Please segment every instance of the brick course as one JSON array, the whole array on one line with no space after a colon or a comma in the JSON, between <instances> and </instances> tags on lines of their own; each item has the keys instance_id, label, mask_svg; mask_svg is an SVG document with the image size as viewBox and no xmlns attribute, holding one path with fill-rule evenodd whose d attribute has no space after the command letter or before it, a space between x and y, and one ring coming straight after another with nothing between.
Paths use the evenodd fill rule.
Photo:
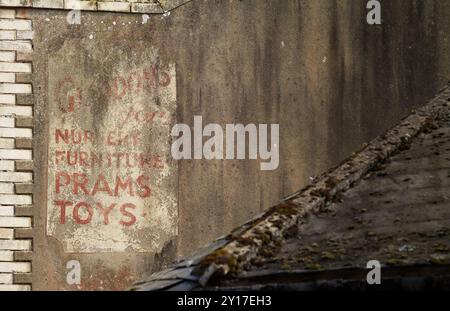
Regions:
<instances>
[{"instance_id":1,"label":"brick course","mask_svg":"<svg viewBox=\"0 0 450 311\"><path fill-rule=\"evenodd\" d=\"M32 164L30 165L33 156L32 145L33 130L32 125L33 108L31 95L33 90L31 82L32 64L24 60L28 58L32 51L32 21L23 17L27 15L18 9L0 8L0 290L31 290L31 274L32 268L30 256L21 256L22 252L32 252L32 208L33 200L32 196L33 182ZM0 5L22 6L32 1L27 2L10 0L6 1L0 0Z\"/></svg>"},{"instance_id":2,"label":"brick course","mask_svg":"<svg viewBox=\"0 0 450 311\"><path fill-rule=\"evenodd\" d=\"M122 12L133 13L163 13L190 1L191 0L122 0L120 1L108 0L28 0L0 0L0 7L2 6L7 8L12 7L47 9L56 9L96 11ZM5 10L0 14L0 18L9 19L13 19L14 17L11 10ZM25 23L20 24L25 27Z\"/></svg>"}]
</instances>

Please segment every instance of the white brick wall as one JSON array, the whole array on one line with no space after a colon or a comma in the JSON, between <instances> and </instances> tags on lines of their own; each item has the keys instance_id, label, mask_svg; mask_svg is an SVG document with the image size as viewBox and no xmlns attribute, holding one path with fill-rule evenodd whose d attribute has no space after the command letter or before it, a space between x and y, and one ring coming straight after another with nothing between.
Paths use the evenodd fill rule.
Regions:
<instances>
[{"instance_id":1,"label":"white brick wall","mask_svg":"<svg viewBox=\"0 0 450 311\"><path fill-rule=\"evenodd\" d=\"M0 19L0 29L3 30L32 30L32 25L31 20L15 19Z\"/></svg>"},{"instance_id":2,"label":"white brick wall","mask_svg":"<svg viewBox=\"0 0 450 311\"><path fill-rule=\"evenodd\" d=\"M19 272L23 273L30 272L30 263L24 262L3 262L1 263L0 264L0 272L7 272L5 273L12 272Z\"/></svg>"},{"instance_id":3,"label":"white brick wall","mask_svg":"<svg viewBox=\"0 0 450 311\"><path fill-rule=\"evenodd\" d=\"M8 149L0 149L0 159L3 160L31 160L32 158L32 152L29 150Z\"/></svg>"},{"instance_id":4,"label":"white brick wall","mask_svg":"<svg viewBox=\"0 0 450 311\"><path fill-rule=\"evenodd\" d=\"M30 84L25 84L5 83L0 83L0 93L4 93L9 94L13 93L14 94L28 94L32 93L32 89Z\"/></svg>"},{"instance_id":5,"label":"white brick wall","mask_svg":"<svg viewBox=\"0 0 450 311\"><path fill-rule=\"evenodd\" d=\"M0 225L1 227L10 228L26 228L31 227L31 218L27 217L0 217Z\"/></svg>"},{"instance_id":6,"label":"white brick wall","mask_svg":"<svg viewBox=\"0 0 450 311\"><path fill-rule=\"evenodd\" d=\"M23 73L30 73L31 71L31 64L25 63L4 62L3 62L0 62L0 72L9 72L18 73L16 72Z\"/></svg>"},{"instance_id":7,"label":"white brick wall","mask_svg":"<svg viewBox=\"0 0 450 311\"><path fill-rule=\"evenodd\" d=\"M21 215L16 215L16 206L30 206L33 202L32 195L15 193L16 184L33 182L33 172L15 172L16 160L32 160L32 150L26 150L16 149L16 139L32 139L34 131L30 128L15 128L15 118L23 116L28 117L33 116L33 108L29 106L18 106L16 98L19 94L32 94L32 85L25 83L16 83L16 73L32 73L32 63L16 62L16 52L21 51L32 51L32 41L33 36L32 21L21 18L16 19L16 10L12 8L5 8L1 5L23 5L24 2L12 0L0 0L0 292L6 290L10 291L31 290L31 285L14 284L14 273L31 273L32 266L30 262L18 262L14 260L16 252L32 250L32 239L17 239L15 231L32 227L32 217L25 217Z\"/></svg>"},{"instance_id":8,"label":"white brick wall","mask_svg":"<svg viewBox=\"0 0 450 311\"><path fill-rule=\"evenodd\" d=\"M16 205L25 205L32 204L32 199L30 195L18 195L0 194L0 204L5 205L13 204ZM1 218L0 220L0 228L1 226Z\"/></svg>"},{"instance_id":9,"label":"white brick wall","mask_svg":"<svg viewBox=\"0 0 450 311\"><path fill-rule=\"evenodd\" d=\"M15 10L13 9L1 9L0 12L0 17L1 19L5 18L10 19L14 19L15 17Z\"/></svg>"},{"instance_id":10,"label":"white brick wall","mask_svg":"<svg viewBox=\"0 0 450 311\"><path fill-rule=\"evenodd\" d=\"M28 107L24 106L25 107L19 106L0 106L0 116L12 116L16 115L17 116L32 116L32 107Z\"/></svg>"},{"instance_id":11,"label":"white brick wall","mask_svg":"<svg viewBox=\"0 0 450 311\"><path fill-rule=\"evenodd\" d=\"M112 2L98 2L98 10L105 11L125 12L130 12L131 8L131 3L123 2L114 2L110 1Z\"/></svg>"},{"instance_id":12,"label":"white brick wall","mask_svg":"<svg viewBox=\"0 0 450 311\"><path fill-rule=\"evenodd\" d=\"M8 117L0 117L0 127L4 128L8 128L16 126L14 125L15 123L14 118Z\"/></svg>"},{"instance_id":13,"label":"white brick wall","mask_svg":"<svg viewBox=\"0 0 450 311\"><path fill-rule=\"evenodd\" d=\"M24 138L31 138L32 136L32 130L27 128L0 128L0 137L11 138L23 137Z\"/></svg>"},{"instance_id":14,"label":"white brick wall","mask_svg":"<svg viewBox=\"0 0 450 311\"><path fill-rule=\"evenodd\" d=\"M98 5L94 2L96 1L88 1L70 0L65 0L64 3L64 8L72 10L72 9L79 10L96 10L97 6Z\"/></svg>"},{"instance_id":15,"label":"white brick wall","mask_svg":"<svg viewBox=\"0 0 450 311\"><path fill-rule=\"evenodd\" d=\"M15 95L9 94L0 94L0 104L6 104L15 105L16 101L15 99ZM15 74L13 72L14 76L15 78Z\"/></svg>"},{"instance_id":16,"label":"white brick wall","mask_svg":"<svg viewBox=\"0 0 450 311\"><path fill-rule=\"evenodd\" d=\"M0 138L0 148L14 148L15 144L14 139ZM1 133L0 135L1 137Z\"/></svg>"},{"instance_id":17,"label":"white brick wall","mask_svg":"<svg viewBox=\"0 0 450 311\"><path fill-rule=\"evenodd\" d=\"M6 160L0 160L0 171L13 171L14 169L14 161L9 160L5 161Z\"/></svg>"},{"instance_id":18,"label":"white brick wall","mask_svg":"<svg viewBox=\"0 0 450 311\"><path fill-rule=\"evenodd\" d=\"M5 6L31 6L31 0L0 0L0 3Z\"/></svg>"},{"instance_id":19,"label":"white brick wall","mask_svg":"<svg viewBox=\"0 0 450 311\"><path fill-rule=\"evenodd\" d=\"M16 31L6 30L0 30L0 40L15 40L16 38Z\"/></svg>"},{"instance_id":20,"label":"white brick wall","mask_svg":"<svg viewBox=\"0 0 450 311\"><path fill-rule=\"evenodd\" d=\"M15 240L9 239L11 240L0 240L0 250L30 250L31 248L31 241L27 240ZM3 263L0 263L0 267L1 265Z\"/></svg>"},{"instance_id":21,"label":"white brick wall","mask_svg":"<svg viewBox=\"0 0 450 311\"><path fill-rule=\"evenodd\" d=\"M10 274L0 273L0 284L12 284L13 280L12 274Z\"/></svg>"},{"instance_id":22,"label":"white brick wall","mask_svg":"<svg viewBox=\"0 0 450 311\"><path fill-rule=\"evenodd\" d=\"M23 183L32 182L32 175L31 173L21 172L0 172L0 182L16 182Z\"/></svg>"},{"instance_id":23,"label":"white brick wall","mask_svg":"<svg viewBox=\"0 0 450 311\"><path fill-rule=\"evenodd\" d=\"M1 51L0 54L0 61L3 62L14 62L15 60L15 53L13 52Z\"/></svg>"},{"instance_id":24,"label":"white brick wall","mask_svg":"<svg viewBox=\"0 0 450 311\"><path fill-rule=\"evenodd\" d=\"M0 73L0 82L8 82L12 83L15 82L15 74L13 73Z\"/></svg>"},{"instance_id":25,"label":"white brick wall","mask_svg":"<svg viewBox=\"0 0 450 311\"><path fill-rule=\"evenodd\" d=\"M4 41L0 41L0 49L4 51L30 51L32 50L32 46L30 42L24 41L18 41L6 40L2 40Z\"/></svg>"},{"instance_id":26,"label":"white brick wall","mask_svg":"<svg viewBox=\"0 0 450 311\"><path fill-rule=\"evenodd\" d=\"M34 36L34 32L32 31L17 31L16 35L16 39L21 40L32 40Z\"/></svg>"},{"instance_id":27,"label":"white brick wall","mask_svg":"<svg viewBox=\"0 0 450 311\"><path fill-rule=\"evenodd\" d=\"M13 239L14 237L14 230L10 228L0 228L0 239ZM12 252L8 251L0 251L0 262L2 261L12 261ZM11 254L11 260L9 260L9 258L8 256L8 260L4 259L2 259L2 254L6 259L6 252L10 252ZM3 254L4 252L5 254Z\"/></svg>"},{"instance_id":28,"label":"white brick wall","mask_svg":"<svg viewBox=\"0 0 450 311\"><path fill-rule=\"evenodd\" d=\"M151 0L81 0L0 0L0 6L6 7L5 12L0 13L0 18L5 19L12 19L11 12L7 11L7 7L31 7L36 8L76 10L101 11L119 12L142 13L162 13L165 11L170 10L180 5L184 2L188 2L191 0L166 0L155 3Z\"/></svg>"},{"instance_id":29,"label":"white brick wall","mask_svg":"<svg viewBox=\"0 0 450 311\"><path fill-rule=\"evenodd\" d=\"M0 193L4 194L7 193L14 193L14 184L10 183L2 183L4 182L0 183Z\"/></svg>"},{"instance_id":30,"label":"white brick wall","mask_svg":"<svg viewBox=\"0 0 450 311\"><path fill-rule=\"evenodd\" d=\"M3 219L1 220L6 219L6 217L13 217L14 215L14 206L7 206L5 205L0 207L0 216L5 216L0 219ZM26 225L25 227L27 227Z\"/></svg>"}]
</instances>

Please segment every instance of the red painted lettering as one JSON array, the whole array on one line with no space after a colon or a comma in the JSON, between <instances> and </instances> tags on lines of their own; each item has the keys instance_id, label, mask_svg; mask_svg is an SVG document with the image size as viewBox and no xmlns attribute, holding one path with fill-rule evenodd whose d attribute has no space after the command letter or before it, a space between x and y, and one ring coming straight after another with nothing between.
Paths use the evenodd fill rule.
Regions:
<instances>
[{"instance_id":1,"label":"red painted lettering","mask_svg":"<svg viewBox=\"0 0 450 311\"><path fill-rule=\"evenodd\" d=\"M103 220L105 225L108 225L109 223L109 215L110 213L116 205L117 204L111 204L109 207L105 208L104 209L101 203L97 203L96 205L100 210L103 216Z\"/></svg>"},{"instance_id":2,"label":"red painted lettering","mask_svg":"<svg viewBox=\"0 0 450 311\"><path fill-rule=\"evenodd\" d=\"M129 218L129 220L128 221L120 220L120 224L124 225L125 226L130 226L136 223L136 217L131 213L126 210L129 209L133 209L133 211L136 207L134 204L130 203L126 203L121 206L120 211L124 217L125 216Z\"/></svg>"},{"instance_id":3,"label":"red painted lettering","mask_svg":"<svg viewBox=\"0 0 450 311\"><path fill-rule=\"evenodd\" d=\"M130 196L134 196L132 179L131 178L129 175L126 180L127 181L123 181L121 177L117 175L116 180L115 188L114 192L114 196L119 196L119 187L121 190L125 190L128 189L129 193Z\"/></svg>"},{"instance_id":4,"label":"red painted lettering","mask_svg":"<svg viewBox=\"0 0 450 311\"><path fill-rule=\"evenodd\" d=\"M75 173L73 176L73 194L78 194L80 188L83 190L84 194L89 195L89 191L86 189L86 185L87 185L89 181L85 174L81 174Z\"/></svg>"},{"instance_id":5,"label":"red painted lettering","mask_svg":"<svg viewBox=\"0 0 450 311\"><path fill-rule=\"evenodd\" d=\"M55 187L56 193L59 194L61 189L61 186L65 186L69 185L70 181L70 175L64 172L57 172L56 175L55 180L56 178ZM64 181L60 180L64 177Z\"/></svg>"},{"instance_id":6,"label":"red painted lettering","mask_svg":"<svg viewBox=\"0 0 450 311\"><path fill-rule=\"evenodd\" d=\"M60 201L58 200L54 202L56 206L60 207L60 222L61 224L65 224L66 218L66 210L67 206L73 205L72 204L72 203L68 201L62 200Z\"/></svg>"},{"instance_id":7,"label":"red painted lettering","mask_svg":"<svg viewBox=\"0 0 450 311\"><path fill-rule=\"evenodd\" d=\"M141 190L139 194L140 197L143 198L149 197L151 193L151 189L149 185L149 181L147 177L142 175L138 177L136 181Z\"/></svg>"},{"instance_id":8,"label":"red painted lettering","mask_svg":"<svg viewBox=\"0 0 450 311\"><path fill-rule=\"evenodd\" d=\"M92 193L92 195L94 195L98 192L105 192L112 196L112 193L108 183L103 175L99 175L94 186ZM103 186L100 186L100 184L103 184Z\"/></svg>"}]
</instances>

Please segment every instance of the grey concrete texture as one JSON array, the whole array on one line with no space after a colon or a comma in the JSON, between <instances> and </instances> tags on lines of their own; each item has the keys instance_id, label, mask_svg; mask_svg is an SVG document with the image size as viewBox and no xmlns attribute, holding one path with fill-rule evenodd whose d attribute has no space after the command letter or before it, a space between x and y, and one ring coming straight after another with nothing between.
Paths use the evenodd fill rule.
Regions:
<instances>
[{"instance_id":1,"label":"grey concrete texture","mask_svg":"<svg viewBox=\"0 0 450 311\"><path fill-rule=\"evenodd\" d=\"M64 261L77 255L97 279L82 289L98 289L100 281L104 282L103 288L113 289L125 288L144 275L162 268L165 263L190 253L263 211L285 196L307 184L310 178L337 164L363 143L370 140L395 124L415 107L422 104L450 79L450 3L444 0L428 1L383 1L383 23L379 27L366 24L366 1L271 1L249 0L243 1L195 0L177 9L168 16L154 15L143 25L141 15L82 12L82 25L67 25L65 11L31 11L35 33L33 58L36 126L35 149L35 227L38 233L34 241L34 289L65 289ZM177 200L178 204L178 235L158 254L116 253L106 261L102 254L65 255L58 245L45 236L45 219L47 176L38 172L47 171L47 110L49 73L58 69L49 67L48 58L69 39L78 39L81 43L74 52L89 56L101 43L120 51L138 49L143 45L156 49L162 63L175 63L177 91L176 123L192 124L194 115L201 115L205 123L280 123L280 167L274 172L261 172L256 161L179 161L178 166ZM125 58L132 64L134 60L130 52L117 54L118 59ZM68 56L66 61L75 68L79 65Z\"/></svg>"}]
</instances>

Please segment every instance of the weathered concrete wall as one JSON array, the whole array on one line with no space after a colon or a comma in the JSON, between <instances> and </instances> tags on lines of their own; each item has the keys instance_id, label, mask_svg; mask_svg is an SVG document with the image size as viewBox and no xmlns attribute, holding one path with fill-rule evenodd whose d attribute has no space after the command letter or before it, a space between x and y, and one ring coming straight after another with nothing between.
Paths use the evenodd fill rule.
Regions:
<instances>
[{"instance_id":1,"label":"weathered concrete wall","mask_svg":"<svg viewBox=\"0 0 450 311\"><path fill-rule=\"evenodd\" d=\"M450 8L448 1L414 1L400 0L383 2L383 25L370 27L366 22L366 1L289 1L249 0L241 1L195 0L175 10L168 16L154 15L143 25L141 15L82 12L82 25L67 25L65 11L34 10L30 12L35 32L33 66L33 84L35 92L35 173L35 230L33 272L33 289L74 289L65 283L65 263L71 259L80 260L84 269L82 289L103 288L122 288L132 283L133 279L160 267L164 262L189 253L257 214L281 198L305 185L311 177L338 163L360 145L395 124L415 106L422 104L449 80ZM176 110L172 122L192 124L194 115L202 115L204 123L280 123L280 167L272 172L261 172L257 161L180 161L176 170L177 233L165 239L165 246L155 256L152 252L66 253L59 240L47 236L47 206L49 179L49 126L53 117L51 105L55 76L71 75L72 81L88 93L88 99L95 99L91 124L106 118L111 102L105 95L116 72L126 74L134 70L142 70L148 64L141 57L148 51L156 51L156 59L164 66L175 63L176 87ZM86 84L86 79L96 83ZM78 242L83 244L85 235Z\"/></svg>"}]
</instances>

